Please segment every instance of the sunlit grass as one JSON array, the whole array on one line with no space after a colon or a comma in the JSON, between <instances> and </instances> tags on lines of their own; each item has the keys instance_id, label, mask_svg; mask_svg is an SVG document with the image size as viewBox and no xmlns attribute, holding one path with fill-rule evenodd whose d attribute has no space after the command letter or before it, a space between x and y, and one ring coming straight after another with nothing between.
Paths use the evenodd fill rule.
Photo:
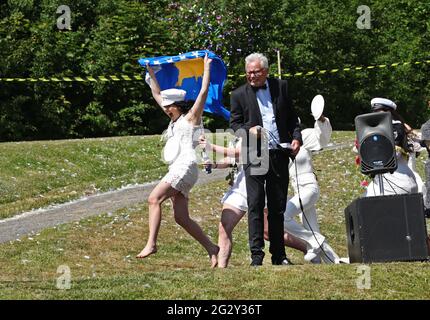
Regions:
<instances>
[{"instance_id":1,"label":"sunlit grass","mask_svg":"<svg viewBox=\"0 0 430 320\"><path fill-rule=\"evenodd\" d=\"M13 143L0 143L0 218L12 216L18 213L46 206L50 204L66 202L96 193L118 188L131 184L138 184L159 179L166 171L166 167L161 159L161 149L163 144L159 136L125 137L94 139L29 142Z\"/></svg>"},{"instance_id":2,"label":"sunlit grass","mask_svg":"<svg viewBox=\"0 0 430 320\"><path fill-rule=\"evenodd\" d=\"M267 255L262 268L249 268L247 220L243 218L234 231L234 245L230 268L223 270L211 270L205 250L180 227L174 223L170 203L163 205L163 217L159 238L159 252L143 261L134 258L144 245L148 234L148 212L146 204L124 209L114 213L48 229L39 234L0 246L0 298L77 299L430 299L430 266L427 262L371 264L371 290L357 289L358 265L311 265L304 262L302 253L287 248L287 254L296 265L288 267L275 267L270 264L270 255L266 246ZM321 230L337 253L343 257L347 256L345 223L343 210L349 203L363 192L360 182L363 178L354 162L354 154L348 148L340 150L323 152L314 156L314 163L321 189L321 197L318 203L318 213ZM191 194L190 213L215 242L218 234L217 228L220 216L220 198L227 188L225 181L194 187ZM61 265L66 265L71 269L72 285L71 290L59 290L56 286L58 277L57 268ZM338 135L340 140L348 140L349 136ZM422 160L418 163L422 171Z\"/></svg>"}]
</instances>

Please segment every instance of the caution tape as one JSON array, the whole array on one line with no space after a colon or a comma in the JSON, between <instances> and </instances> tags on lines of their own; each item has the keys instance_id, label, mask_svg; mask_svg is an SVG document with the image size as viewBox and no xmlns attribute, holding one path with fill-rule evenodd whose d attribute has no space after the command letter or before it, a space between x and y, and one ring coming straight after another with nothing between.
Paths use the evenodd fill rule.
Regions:
<instances>
[{"instance_id":1,"label":"caution tape","mask_svg":"<svg viewBox=\"0 0 430 320\"><path fill-rule=\"evenodd\" d=\"M283 78L302 77L322 75L331 74L335 74L341 72L348 72L368 70L388 68L401 66L412 65L430 64L430 60L423 60L425 61L405 62L401 62L389 64L382 64L366 66L348 67L335 69L321 70L309 71L305 72L287 73L281 75ZM245 73L238 76L241 77L245 77ZM280 74L274 74L272 75L278 77ZM229 75L229 77L234 77L234 75Z\"/></svg>"},{"instance_id":2,"label":"caution tape","mask_svg":"<svg viewBox=\"0 0 430 320\"><path fill-rule=\"evenodd\" d=\"M114 75L110 76L92 76L76 77L72 76L68 77L52 77L30 78L0 78L0 82L31 82L79 82L83 83L88 82L108 82L115 81L113 82L124 81L143 81L144 77L140 75ZM389 68L410 65L430 64L430 60L423 60L425 61L405 62L401 62L389 64L384 64L365 66L349 67L334 69L309 71L305 72L287 73L280 75L284 78L301 77L315 76L331 74L335 74L341 72L351 72L378 69ZM234 78L236 75L228 75L229 78ZM245 77L245 74L240 74L239 78ZM280 74L274 74L272 75L278 77Z\"/></svg>"},{"instance_id":3,"label":"caution tape","mask_svg":"<svg viewBox=\"0 0 430 320\"><path fill-rule=\"evenodd\" d=\"M145 79L140 75L114 75L112 76L97 76L75 77L52 77L30 78L0 78L0 82L99 82L122 81L141 81Z\"/></svg>"}]
</instances>

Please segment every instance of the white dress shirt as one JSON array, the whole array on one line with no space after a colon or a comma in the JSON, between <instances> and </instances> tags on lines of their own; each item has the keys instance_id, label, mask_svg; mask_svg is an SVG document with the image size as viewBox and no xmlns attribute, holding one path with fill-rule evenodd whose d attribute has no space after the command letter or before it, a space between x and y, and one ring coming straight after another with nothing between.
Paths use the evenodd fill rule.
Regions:
<instances>
[{"instance_id":1,"label":"white dress shirt","mask_svg":"<svg viewBox=\"0 0 430 320\"><path fill-rule=\"evenodd\" d=\"M267 79L266 82L267 89L260 89L256 91L256 96L258 104L262 118L264 130L265 129L271 133L268 135L269 149L276 149L278 144L280 144L280 140L278 131L272 102L269 88Z\"/></svg>"}]
</instances>

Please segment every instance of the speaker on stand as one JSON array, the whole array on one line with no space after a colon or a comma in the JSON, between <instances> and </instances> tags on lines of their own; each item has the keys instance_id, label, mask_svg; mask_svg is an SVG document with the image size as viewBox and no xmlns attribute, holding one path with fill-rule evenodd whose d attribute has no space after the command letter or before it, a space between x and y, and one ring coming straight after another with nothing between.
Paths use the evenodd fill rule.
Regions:
<instances>
[{"instance_id":1,"label":"speaker on stand","mask_svg":"<svg viewBox=\"0 0 430 320\"><path fill-rule=\"evenodd\" d=\"M376 112L357 116L355 120L356 131L358 143L358 150L361 160L361 172L372 177L378 176L381 196L359 198L353 201L344 211L345 216L349 258L351 263L358 262L362 263L400 261L422 261L430 259L427 242L427 234L422 193L384 196L382 173L393 173L397 168L397 163L391 113L387 112Z\"/></svg>"},{"instance_id":2,"label":"speaker on stand","mask_svg":"<svg viewBox=\"0 0 430 320\"><path fill-rule=\"evenodd\" d=\"M361 173L374 177L378 174L380 192L383 196L383 183L382 174L388 172L393 173L397 168L397 163L391 113L387 112L378 112L356 116L355 121L356 132L358 143L358 150L361 160Z\"/></svg>"}]
</instances>

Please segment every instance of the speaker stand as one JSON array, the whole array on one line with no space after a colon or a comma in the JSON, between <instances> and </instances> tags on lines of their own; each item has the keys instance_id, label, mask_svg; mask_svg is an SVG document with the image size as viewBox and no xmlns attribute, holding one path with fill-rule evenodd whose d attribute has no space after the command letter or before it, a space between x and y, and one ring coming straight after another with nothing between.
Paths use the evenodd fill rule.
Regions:
<instances>
[{"instance_id":1,"label":"speaker stand","mask_svg":"<svg viewBox=\"0 0 430 320\"><path fill-rule=\"evenodd\" d=\"M383 177L383 175L382 174L378 174L377 176L378 178L378 182L380 191L380 195L382 195L383 197L384 193Z\"/></svg>"}]
</instances>

